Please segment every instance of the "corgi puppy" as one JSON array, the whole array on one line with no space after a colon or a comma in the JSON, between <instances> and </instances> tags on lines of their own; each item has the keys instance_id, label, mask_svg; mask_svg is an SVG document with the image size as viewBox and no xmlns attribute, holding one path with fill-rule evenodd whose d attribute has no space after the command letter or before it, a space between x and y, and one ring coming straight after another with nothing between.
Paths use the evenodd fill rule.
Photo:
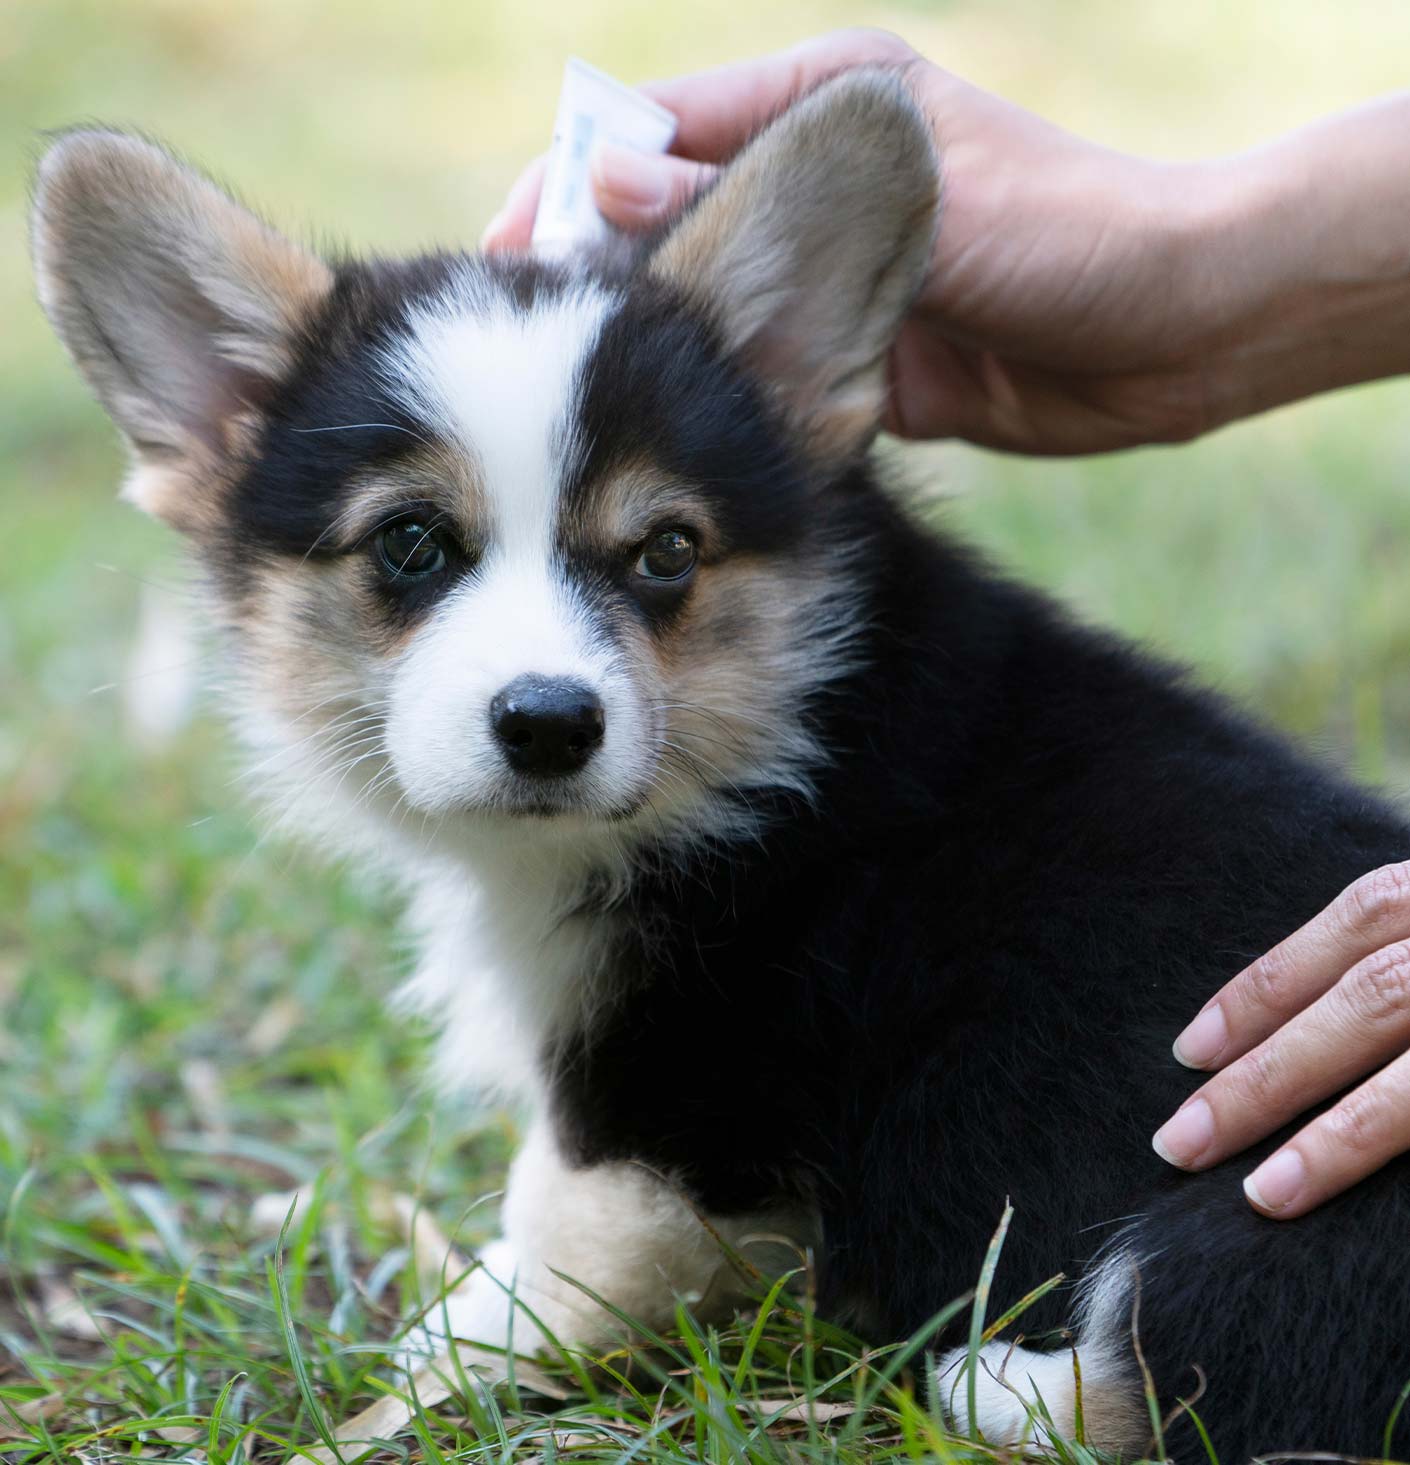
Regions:
<instances>
[{"instance_id":1,"label":"corgi puppy","mask_svg":"<svg viewBox=\"0 0 1410 1465\"><path fill-rule=\"evenodd\" d=\"M972 1421L958 1337L939 1338L945 1406L996 1444L1046 1437L1034 1409L1107 1451L1140 1452L1151 1435L1137 1342L1163 1411L1192 1395L1224 1459L1293 1448L1373 1454L1410 1369L1410 1161L1400 1161L1302 1221L1276 1225L1247 1207L1236 1166L1179 1175L1152 1153L1148 1136L1199 1082L1170 1056L1171 1035L1227 979L1369 869L1410 854L1407 822L1139 651L1084 627L917 522L884 488L869 454L884 409L887 352L930 262L942 191L931 131L899 74L868 69L833 78L777 117L666 230L563 265L450 252L402 260L325 259L282 237L193 169L140 137L84 128L56 139L38 167L32 238L41 301L66 348L133 450L126 496L188 537L229 662L231 708L285 824L372 862L405 888L421 955L405 999L440 1026L439 1083L490 1089L533 1115L503 1203L503 1235L448 1307L454 1335L488 1343L608 1345L618 1324L583 1287L651 1327L668 1326L681 1295L707 1316L736 1306L745 1288L727 1254L787 1241L814 1251L821 1307L878 1342L906 1336L972 1285L1006 1196L1018 1209L991 1302L995 1313L1058 1270L1075 1280L1024 1315L1025 1342L984 1348ZM1166 1438L1177 1460L1204 1458L1187 1417Z\"/></svg>"}]
</instances>

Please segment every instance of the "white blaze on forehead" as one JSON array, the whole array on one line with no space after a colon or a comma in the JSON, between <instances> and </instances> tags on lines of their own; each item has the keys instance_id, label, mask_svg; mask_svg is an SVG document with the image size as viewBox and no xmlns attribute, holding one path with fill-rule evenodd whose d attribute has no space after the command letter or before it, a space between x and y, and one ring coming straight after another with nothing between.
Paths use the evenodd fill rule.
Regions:
<instances>
[{"instance_id":1,"label":"white blaze on forehead","mask_svg":"<svg viewBox=\"0 0 1410 1465\"><path fill-rule=\"evenodd\" d=\"M409 315L410 332L386 358L388 386L409 410L471 462L490 516L481 561L415 637L396 676L389 743L408 791L430 804L492 798L506 771L489 731L488 703L506 684L526 674L570 677L598 692L606 711L604 742L584 777L605 804L621 801L643 717L615 649L598 628L554 551L560 493L577 455L576 408L584 367L613 301L609 293L585 282L530 308L520 307L487 279L467 272L454 287Z\"/></svg>"},{"instance_id":2,"label":"white blaze on forehead","mask_svg":"<svg viewBox=\"0 0 1410 1465\"><path fill-rule=\"evenodd\" d=\"M495 549L508 556L545 552L550 543L559 490L576 448L573 431L575 400L584 364L613 300L605 290L583 282L528 308L518 306L489 280L467 272L451 289L410 313L411 333L398 344L388 361L391 388L407 407L474 460L493 514Z\"/></svg>"}]
</instances>

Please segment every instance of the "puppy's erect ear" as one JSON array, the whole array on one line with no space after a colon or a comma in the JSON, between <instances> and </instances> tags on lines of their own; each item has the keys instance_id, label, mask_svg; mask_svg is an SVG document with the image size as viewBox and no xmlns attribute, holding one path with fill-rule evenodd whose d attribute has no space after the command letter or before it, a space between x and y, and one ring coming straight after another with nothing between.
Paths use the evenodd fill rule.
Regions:
<instances>
[{"instance_id":1,"label":"puppy's erect ear","mask_svg":"<svg viewBox=\"0 0 1410 1465\"><path fill-rule=\"evenodd\" d=\"M939 174L929 125L901 77L892 71L869 69L842 74L811 92L757 135L670 230L651 258L650 268L716 320L730 349L739 350L776 393L805 448L825 457L853 455L870 441L881 418L886 392L886 353L926 273L938 218Z\"/></svg>"},{"instance_id":2,"label":"puppy's erect ear","mask_svg":"<svg viewBox=\"0 0 1410 1465\"><path fill-rule=\"evenodd\" d=\"M134 450L138 467L126 490L141 506L186 529L199 522L201 481L218 472L272 389L290 367L294 336L331 287L332 273L320 259L284 239L201 175L146 141L116 132L81 130L63 136L46 152L38 168L32 219L33 250L40 301L71 356Z\"/></svg>"}]
</instances>

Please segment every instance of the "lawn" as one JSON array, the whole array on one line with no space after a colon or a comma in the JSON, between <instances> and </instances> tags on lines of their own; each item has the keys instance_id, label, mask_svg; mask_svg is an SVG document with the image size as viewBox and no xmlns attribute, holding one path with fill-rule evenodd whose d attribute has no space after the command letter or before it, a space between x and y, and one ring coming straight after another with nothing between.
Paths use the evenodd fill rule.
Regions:
<instances>
[{"instance_id":1,"label":"lawn","mask_svg":"<svg viewBox=\"0 0 1410 1465\"><path fill-rule=\"evenodd\" d=\"M312 6L277 0L0 1L0 473L20 528L0 571L0 1453L6 1459L280 1459L401 1386L385 1347L433 1296L388 1213L407 1196L469 1250L494 1229L494 1195L515 1139L513 1116L440 1104L424 1085L425 1034L380 1012L405 963L392 904L377 888L267 837L228 737L206 706L173 738L144 735L132 650L143 594L184 580L172 538L113 499L121 458L100 413L84 396L31 301L23 239L26 175L38 130L90 117L145 127L208 163L287 226L386 251L476 237L518 164L546 141L562 57L575 51L629 79L724 59L849 20L891 25L944 63L1114 145L1171 155L1238 146L1403 80L1410 10L1367 0L1244 0L1244 4L1022 0L702 7L671 0L578 0L528 7L474 0ZM1410 780L1409 393L1393 382L1296 407L1188 447L1070 463L1022 463L947 445L902 454L932 513L1092 617L1158 645L1360 775L1399 790ZM868 1353L810 1316L805 1276L799 1291L717 1335L682 1317L682 1336L592 1377L563 1365L429 1404L382 1458L782 1461L989 1459L985 1447L943 1435L917 1348ZM281 1193L312 1185L315 1197L280 1237Z\"/></svg>"}]
</instances>

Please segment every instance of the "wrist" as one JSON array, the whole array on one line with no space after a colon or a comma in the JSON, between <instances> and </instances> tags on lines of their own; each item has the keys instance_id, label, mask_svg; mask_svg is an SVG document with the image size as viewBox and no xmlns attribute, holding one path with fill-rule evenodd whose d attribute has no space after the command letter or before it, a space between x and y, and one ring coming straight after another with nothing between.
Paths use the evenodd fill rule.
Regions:
<instances>
[{"instance_id":1,"label":"wrist","mask_svg":"<svg viewBox=\"0 0 1410 1465\"><path fill-rule=\"evenodd\" d=\"M1409 122L1406 99L1395 99L1290 135L1269 147L1185 169L1189 196L1182 223L1186 240L1182 293L1188 299L1196 333L1193 356L1201 376L1207 426L1214 427L1325 390L1410 370L1410 180L1401 160L1400 130Z\"/></svg>"}]
</instances>

